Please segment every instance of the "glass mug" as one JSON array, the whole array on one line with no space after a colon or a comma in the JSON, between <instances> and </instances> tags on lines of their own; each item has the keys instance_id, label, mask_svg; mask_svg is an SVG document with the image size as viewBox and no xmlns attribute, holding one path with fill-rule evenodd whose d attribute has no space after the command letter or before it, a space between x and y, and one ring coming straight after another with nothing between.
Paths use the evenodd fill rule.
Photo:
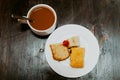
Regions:
<instances>
[{"instance_id":1,"label":"glass mug","mask_svg":"<svg viewBox=\"0 0 120 80\"><path fill-rule=\"evenodd\" d=\"M57 16L55 10L50 6L46 4L38 4L34 6L28 11L26 19L29 19L24 23L27 23L32 31L36 34L41 36L45 36L48 35L54 31L56 27L57 20ZM18 21L22 21L22 19L18 19Z\"/></svg>"}]
</instances>

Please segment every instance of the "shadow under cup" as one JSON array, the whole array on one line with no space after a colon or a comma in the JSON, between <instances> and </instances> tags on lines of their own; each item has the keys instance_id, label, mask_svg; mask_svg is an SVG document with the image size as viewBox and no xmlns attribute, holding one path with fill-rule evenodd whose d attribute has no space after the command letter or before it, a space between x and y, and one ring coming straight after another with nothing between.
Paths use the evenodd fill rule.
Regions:
<instances>
[{"instance_id":1,"label":"shadow under cup","mask_svg":"<svg viewBox=\"0 0 120 80\"><path fill-rule=\"evenodd\" d=\"M31 19L33 21L27 21L28 24L33 32L38 35L43 36L48 35L53 32L56 27L56 23L57 19L56 13L54 9L48 5L44 4L39 4L37 5L32 7L29 11L27 15L27 17Z\"/></svg>"}]
</instances>

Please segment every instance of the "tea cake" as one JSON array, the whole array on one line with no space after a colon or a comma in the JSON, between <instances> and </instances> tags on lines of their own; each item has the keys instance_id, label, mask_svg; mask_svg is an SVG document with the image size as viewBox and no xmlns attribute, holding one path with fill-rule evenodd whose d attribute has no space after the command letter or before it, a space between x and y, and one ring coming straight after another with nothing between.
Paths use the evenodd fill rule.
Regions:
<instances>
[{"instance_id":1,"label":"tea cake","mask_svg":"<svg viewBox=\"0 0 120 80\"><path fill-rule=\"evenodd\" d=\"M70 62L71 67L76 68L83 68L84 66L84 59L85 49L83 48L77 47L73 47L75 48L71 48Z\"/></svg>"},{"instance_id":2,"label":"tea cake","mask_svg":"<svg viewBox=\"0 0 120 80\"><path fill-rule=\"evenodd\" d=\"M67 47L62 45L63 44L57 43L55 44L50 44L50 46L52 53L54 59L58 61L60 61L64 60L68 58L70 54Z\"/></svg>"},{"instance_id":3,"label":"tea cake","mask_svg":"<svg viewBox=\"0 0 120 80\"><path fill-rule=\"evenodd\" d=\"M69 45L68 46L69 48L73 47L77 47L80 46L80 41L78 36L74 36L68 39Z\"/></svg>"}]
</instances>

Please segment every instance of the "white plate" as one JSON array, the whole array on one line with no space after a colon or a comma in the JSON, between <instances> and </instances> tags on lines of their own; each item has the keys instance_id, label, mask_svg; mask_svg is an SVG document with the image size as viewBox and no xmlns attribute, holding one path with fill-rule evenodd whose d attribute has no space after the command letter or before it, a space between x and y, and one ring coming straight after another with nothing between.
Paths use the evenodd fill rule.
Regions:
<instances>
[{"instance_id":1,"label":"white plate","mask_svg":"<svg viewBox=\"0 0 120 80\"><path fill-rule=\"evenodd\" d=\"M94 35L89 30L82 26L73 24L67 24L69 25L64 25L58 28L51 34L47 40L45 47L45 54L48 62L50 66L54 71L60 75L64 76L65 77L74 78L82 76L88 73L94 68L97 63L99 56L99 47L98 42ZM68 64L70 64L70 60L69 58L63 61L61 61L59 62L53 59L51 50L49 45L52 44L61 42L66 39L71 37L73 36L79 36L80 40L80 46L85 48L85 64L84 68L73 68Z\"/></svg>"}]
</instances>

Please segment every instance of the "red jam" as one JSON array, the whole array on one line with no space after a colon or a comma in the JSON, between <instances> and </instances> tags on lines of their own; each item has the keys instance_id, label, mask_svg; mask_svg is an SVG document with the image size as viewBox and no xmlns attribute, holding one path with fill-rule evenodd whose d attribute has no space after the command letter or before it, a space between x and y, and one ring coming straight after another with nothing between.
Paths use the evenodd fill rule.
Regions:
<instances>
[{"instance_id":1,"label":"red jam","mask_svg":"<svg viewBox=\"0 0 120 80\"><path fill-rule=\"evenodd\" d=\"M64 46L68 47L69 43L69 41L68 40L64 40L63 43Z\"/></svg>"}]
</instances>

